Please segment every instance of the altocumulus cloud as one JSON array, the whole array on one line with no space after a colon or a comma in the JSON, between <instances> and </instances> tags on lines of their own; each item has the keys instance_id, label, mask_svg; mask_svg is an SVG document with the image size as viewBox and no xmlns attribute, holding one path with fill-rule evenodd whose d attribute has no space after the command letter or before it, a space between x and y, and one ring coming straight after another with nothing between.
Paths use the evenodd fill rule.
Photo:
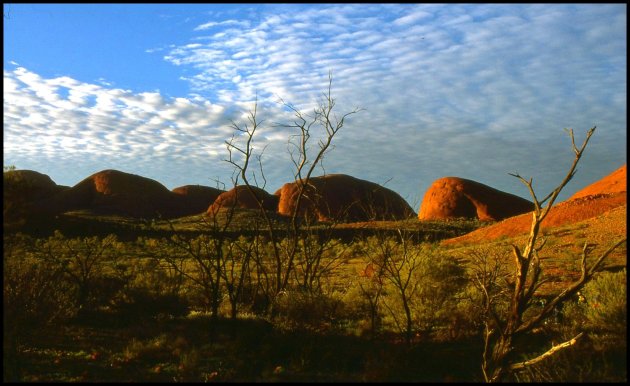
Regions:
<instances>
[{"instance_id":1,"label":"altocumulus cloud","mask_svg":"<svg viewBox=\"0 0 630 386\"><path fill-rule=\"evenodd\" d=\"M217 165L219 170L226 152L224 141L233 134L228 125L231 118L238 122L240 117L230 113L223 107L200 97L166 99L157 92L133 93L129 91L81 82L68 77L45 79L21 66L11 71L4 71L4 145L5 159L13 160L18 166L31 163L36 170L64 179L64 172L73 176L74 180L63 180L67 185L78 182L77 178L84 177L96 171L112 167L162 180L165 173L171 170L173 175L182 174L197 163L201 165ZM72 165L69 170L50 170L47 160L59 164ZM214 172L210 170L201 183L207 183Z\"/></svg>"},{"instance_id":2,"label":"altocumulus cloud","mask_svg":"<svg viewBox=\"0 0 630 386\"><path fill-rule=\"evenodd\" d=\"M208 177L228 176L224 141L230 137L229 121L246 122L244 114L258 100L260 117L266 120L257 144L258 150L265 146L270 191L291 179L286 149L287 132L271 124L288 118L279 98L307 112L327 87L330 70L339 114L360 107L365 110L351 117L324 165L328 173L345 173L387 185L416 206L433 180L449 174L469 178L527 197L524 187L506 173L516 171L535 178L536 187L545 193L562 177L571 158L570 145L561 128L575 128L579 140L591 125L599 128L572 184L574 191L622 165L626 157L626 5L504 5L348 4L344 5L271 5L221 19L213 17L190 26L190 40L177 45L166 41L160 49L143 48L149 55L157 55L183 70L180 78L190 83L191 95L168 99L154 91L136 93L107 86L79 82L68 77L44 79L22 67L4 73L5 153L15 158L86 160L93 172L105 168L108 161L120 168L175 185L207 182Z\"/></svg>"},{"instance_id":3,"label":"altocumulus cloud","mask_svg":"<svg viewBox=\"0 0 630 386\"><path fill-rule=\"evenodd\" d=\"M564 171L571 153L561 128L574 127L578 136L594 125L601 127L581 168L588 171L598 164L603 170L576 177L576 185L588 183L625 162L625 142L618 139L626 134L626 20L625 5L496 5L366 5L284 6L281 12L263 13L258 22L244 23L233 29L238 20L211 21L194 29L201 33L190 40L196 43L174 47L163 59L197 72L185 78L197 92L227 103L251 101L256 92L263 105L280 96L300 107L309 108L325 85L329 70L333 72L335 94L342 112L358 105L367 110L353 118L351 128L338 138L336 155L328 160L329 171L346 172L379 182L392 178L390 186L414 202L434 179L446 175L460 175L526 196L524 189L506 173L515 171L540 177L540 189L550 189Z\"/></svg>"}]
</instances>

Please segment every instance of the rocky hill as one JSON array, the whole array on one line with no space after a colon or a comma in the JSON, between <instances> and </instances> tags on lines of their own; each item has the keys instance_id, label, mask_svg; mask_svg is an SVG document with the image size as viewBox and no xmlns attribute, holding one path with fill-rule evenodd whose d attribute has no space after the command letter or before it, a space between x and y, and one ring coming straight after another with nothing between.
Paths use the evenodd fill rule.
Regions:
<instances>
[{"instance_id":1,"label":"rocky hill","mask_svg":"<svg viewBox=\"0 0 630 386\"><path fill-rule=\"evenodd\" d=\"M591 195L596 195L627 192L627 169L626 165L621 167L602 179L591 184L582 189L569 198L569 200L585 197Z\"/></svg>"},{"instance_id":2,"label":"rocky hill","mask_svg":"<svg viewBox=\"0 0 630 386\"><path fill-rule=\"evenodd\" d=\"M262 201L264 210L276 212L278 205L278 197L269 193L262 189L257 187L251 186L251 190L245 185L239 185L219 195L212 205L208 206L207 213L210 215L216 215L221 208L255 209L259 209L258 201Z\"/></svg>"},{"instance_id":3,"label":"rocky hill","mask_svg":"<svg viewBox=\"0 0 630 386\"><path fill-rule=\"evenodd\" d=\"M172 192L181 196L184 203L183 215L199 214L205 212L208 208L221 194L225 192L224 190L201 185L185 185L173 189Z\"/></svg>"},{"instance_id":4,"label":"rocky hill","mask_svg":"<svg viewBox=\"0 0 630 386\"><path fill-rule=\"evenodd\" d=\"M493 221L500 220L533 210L533 203L515 195L501 191L475 181L456 177L444 177L435 181L426 192L420 207L418 216L419 220L443 220L463 217L477 219L484 221Z\"/></svg>"},{"instance_id":5,"label":"rocky hill","mask_svg":"<svg viewBox=\"0 0 630 386\"><path fill-rule=\"evenodd\" d=\"M597 218L617 208L627 206L627 194L626 190L627 180L624 166L602 179L591 184L579 191L567 200L558 204L553 207L541 225L542 230ZM444 241L443 244L472 243L495 240L502 237L513 237L529 232L531 224L531 215L527 213L507 219L492 225L478 229L466 235ZM613 226L625 229L626 220Z\"/></svg>"},{"instance_id":6,"label":"rocky hill","mask_svg":"<svg viewBox=\"0 0 630 386\"><path fill-rule=\"evenodd\" d=\"M416 216L414 211L398 193L372 182L341 174L329 174L322 176L309 178L309 184L303 188L305 193L299 206L298 215L302 217L306 216L319 221L330 221L334 219L344 222L355 221L386 220L400 220ZM275 194L279 197L278 213L285 216L292 216L297 210L299 192L300 186L298 182L285 183Z\"/></svg>"}]
</instances>

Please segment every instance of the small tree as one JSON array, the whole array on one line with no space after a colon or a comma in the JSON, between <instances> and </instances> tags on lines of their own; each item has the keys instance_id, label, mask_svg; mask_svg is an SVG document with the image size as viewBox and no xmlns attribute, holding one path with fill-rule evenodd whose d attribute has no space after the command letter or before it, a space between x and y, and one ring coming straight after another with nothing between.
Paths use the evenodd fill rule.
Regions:
<instances>
[{"instance_id":1,"label":"small tree","mask_svg":"<svg viewBox=\"0 0 630 386\"><path fill-rule=\"evenodd\" d=\"M40 332L75 315L74 300L72 296L73 289L71 284L64 279L64 271L60 265L40 254L33 252L33 245L36 241L27 235L19 234L4 235L3 243L3 380L7 382L22 381L23 341L36 332Z\"/></svg>"},{"instance_id":2,"label":"small tree","mask_svg":"<svg viewBox=\"0 0 630 386\"><path fill-rule=\"evenodd\" d=\"M286 223L286 227L282 232L265 208L262 201L254 192L253 186L258 187L258 177L264 184L266 181L261 160L262 154L257 155L259 177L254 173L250 173L250 163L254 161L253 142L261 122L257 120L257 104L248 114L248 124L240 126L232 122L235 135L227 142L229 157L226 161L232 165L240 179L248 188L257 201L266 226L265 231L270 244L269 251L272 257L270 264L263 263L264 258L256 257L258 277L272 280L271 285L262 285L269 290L267 294L272 305L276 297L287 289L295 272L296 265L301 264L307 268L303 273L302 281L307 287L316 285L320 272L314 271L325 266L321 264L321 258L326 249L322 244L317 248L312 248L314 233L305 238L307 221L302 217L300 208L304 205L311 187L310 180L316 168L321 165L324 157L331 147L332 141L344 125L347 117L360 111L356 109L337 118L333 111L336 104L331 92L333 76L329 75L329 84L327 92L323 94L323 99L311 114L304 114L292 105L283 101L284 106L294 113L294 123L280 125L296 131L289 139L289 152L294 168L294 180L299 190L295 198L295 210ZM318 127L323 131L323 138L319 140L315 151L308 151L314 131ZM237 143L237 135L243 138L244 143ZM328 240L319 240L319 244Z\"/></svg>"},{"instance_id":3,"label":"small tree","mask_svg":"<svg viewBox=\"0 0 630 386\"><path fill-rule=\"evenodd\" d=\"M167 241L176 253L168 253L157 256L172 270L176 272L202 291L206 304L210 308L211 316L216 319L225 293L227 295L231 308L231 318L236 318L239 304L244 287L250 274L250 262L254 247L259 242L256 235L250 243L234 239L233 232L233 226L236 219L239 189L237 189L240 176L236 175L232 179L234 198L212 212L202 217L196 226L201 235L194 237L176 231L173 223L169 221L169 226L174 235ZM217 188L221 185L225 186L217 180Z\"/></svg>"},{"instance_id":4,"label":"small tree","mask_svg":"<svg viewBox=\"0 0 630 386\"><path fill-rule=\"evenodd\" d=\"M477 278L476 284L483 294L484 321L484 349L482 357L482 369L485 382L495 382L503 380L508 374L539 362L561 350L574 344L584 334L580 333L573 338L552 348L533 359L517 362L512 355L520 350L515 339L537 327L551 314L556 307L578 291L598 272L604 259L616 248L625 242L625 238L617 242L602 254L591 267L587 268L586 262L590 244L585 243L581 259L581 276L547 303L541 310L534 310L532 306L536 292L545 281L543 277L538 253L544 248L545 240L538 244L541 224L548 214L560 192L572 178L576 171L576 167L596 127L594 127L589 130L581 147L576 146L573 131L568 129L575 157L567 174L558 186L543 199L539 200L533 189L532 179L526 180L518 174L511 174L526 185L533 199L534 207L529 235L523 249L512 244L512 249L515 261L515 270L511 276L513 283L509 293L509 301L506 311L502 312L496 308L497 284L495 280L500 277L497 270L491 267Z\"/></svg>"},{"instance_id":5,"label":"small tree","mask_svg":"<svg viewBox=\"0 0 630 386\"><path fill-rule=\"evenodd\" d=\"M370 254L373 274L377 281L369 293L362 289L373 311L378 307L379 297L383 297L381 303L388 311L399 331L404 334L406 344L411 345L416 332L430 333L436 327L443 325L447 318L448 304L462 285L463 270L455 259L445 256L441 256L431 243L413 243L413 233L398 229L395 237L388 236L384 233L380 233L368 243L366 252Z\"/></svg>"},{"instance_id":6,"label":"small tree","mask_svg":"<svg viewBox=\"0 0 630 386\"><path fill-rule=\"evenodd\" d=\"M114 277L106 277L106 271L112 269L119 256L118 252L115 247L117 240L116 236L112 234L102 238L96 236L72 239L64 237L59 231L55 231L54 235L44 240L38 240L36 244L36 253L51 262L57 265L64 274L65 279L69 281L74 286L76 293L75 301L79 311L86 311L96 307L105 299L98 299L103 281L113 281Z\"/></svg>"}]
</instances>

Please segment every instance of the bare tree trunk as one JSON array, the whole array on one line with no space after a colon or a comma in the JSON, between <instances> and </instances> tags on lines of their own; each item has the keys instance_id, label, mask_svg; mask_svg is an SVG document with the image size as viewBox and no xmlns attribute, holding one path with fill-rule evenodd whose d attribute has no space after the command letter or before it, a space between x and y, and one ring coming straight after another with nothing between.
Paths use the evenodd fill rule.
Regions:
<instances>
[{"instance_id":1,"label":"bare tree trunk","mask_svg":"<svg viewBox=\"0 0 630 386\"><path fill-rule=\"evenodd\" d=\"M541 361L563 348L573 345L580 335L549 350L544 354L532 360L512 363L511 355L519 349L513 346L515 337L531 331L550 315L556 306L578 291L599 269L601 263L615 248L624 243L625 239L619 241L601 255L588 270L586 266L587 248L588 244L584 245L581 262L582 276L556 296L539 311L525 318L525 312L531 307L533 298L537 290L545 280L541 277L542 273L538 253L544 247L545 239L540 246L536 246L542 222L547 216L560 192L575 174L576 167L596 127L588 131L581 148L576 147L573 131L569 131L575 158L567 174L560 184L542 200L538 199L533 188L532 179L526 180L517 174L512 174L526 185L534 201L534 207L530 232L526 243L522 251L516 245L512 246L516 269L512 276L514 284L507 314L502 317L494 310L494 302L490 294L492 286L497 285L494 281L476 281L484 296L484 307L486 316L484 338L484 351L482 357L482 369L486 383L502 381L508 373Z\"/></svg>"}]
</instances>

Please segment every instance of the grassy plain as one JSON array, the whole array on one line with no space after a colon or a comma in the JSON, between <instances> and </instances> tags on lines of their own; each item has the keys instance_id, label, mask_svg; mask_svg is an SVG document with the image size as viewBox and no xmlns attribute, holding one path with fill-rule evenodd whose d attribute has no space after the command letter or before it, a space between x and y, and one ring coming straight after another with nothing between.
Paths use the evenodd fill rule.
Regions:
<instances>
[{"instance_id":1,"label":"grassy plain","mask_svg":"<svg viewBox=\"0 0 630 386\"><path fill-rule=\"evenodd\" d=\"M481 381L480 356L483 349L479 329L464 286L443 307L449 307L427 323L434 323L429 328L420 326L426 312L418 305L414 339L407 344L399 327L400 307L394 300L395 290L384 286L378 317L380 322L376 332L370 324L368 302L374 281L365 275L371 249L377 236L396 236L401 230L415 243L430 244L440 259L454 259L466 269L472 250L483 250L504 255L508 265L511 260L509 244L524 244L524 236L505 237L485 242L439 245L440 241L460 236L486 225L475 221L423 222L411 219L406 221L338 224L331 229L327 224L315 225L309 231L321 231L337 241L343 256L325 278L323 290L316 295L295 291L271 314L257 312L253 307L243 306L236 319L229 319L227 305L223 302L220 317L212 317L188 290L181 292L192 296L184 313L174 315L149 308L152 303L135 303L139 310L99 307L62 320L20 331L15 347L9 346L5 327L5 380L77 382L81 381L204 382L230 381L281 382L289 381L338 382L418 382ZM213 225L204 216L192 216L171 221L142 221L116 216L99 216L83 211L67 213L51 220L30 223L26 229L35 239L44 239L59 229L66 238L115 235L126 257L123 263L134 267L147 266L152 259L145 254L133 257L139 240L161 240L175 234L194 236L207 232ZM604 251L625 229L626 210L625 205L592 219L544 230L548 241L541 261L548 280L538 295L543 298L554 294L579 275L578 262L584 242L594 243L593 256ZM521 381L627 381L626 346L617 340L627 333L590 326L591 337L570 350L516 378ZM586 322L566 319L550 321L545 328L526 338L532 353L540 353L547 349L549 340L560 339ZM260 231L262 222L252 211L240 210L225 234L234 238ZM625 273L627 251L625 244L607 259L606 271ZM286 224L282 218L276 218L279 230ZM147 288L149 279L144 277L142 285ZM14 322L5 318L5 326Z\"/></svg>"}]
</instances>

